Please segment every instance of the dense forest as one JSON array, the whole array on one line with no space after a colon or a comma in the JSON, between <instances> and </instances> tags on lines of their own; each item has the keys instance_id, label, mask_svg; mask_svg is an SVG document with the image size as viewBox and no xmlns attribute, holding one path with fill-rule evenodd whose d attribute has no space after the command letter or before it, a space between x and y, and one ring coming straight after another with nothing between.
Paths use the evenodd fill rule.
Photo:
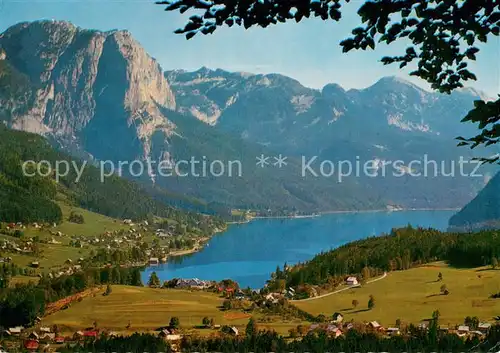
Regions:
<instances>
[{"instance_id":1,"label":"dense forest","mask_svg":"<svg viewBox=\"0 0 500 353\"><path fill-rule=\"evenodd\" d=\"M68 161L70 165L74 162L80 169L83 163L53 149L47 140L37 135L8 129L0 125L0 220L8 222L30 222L34 221L59 222L62 218L61 210L53 200L62 195L71 202L83 208L105 215L116 218L144 219L148 216L153 215L179 220L183 223L188 219L195 221L200 221L204 219L202 215L192 212L186 212L165 204L167 197L165 193L161 200L156 200L137 184L116 176L108 177L102 183L99 169L87 164L79 181L73 167L69 168L67 175L60 178L59 183L56 183L53 171L49 174L47 167L41 169L42 173L47 173L50 177L32 176L25 176L21 165L26 161L47 161L54 168L56 161ZM29 173L35 173L30 168Z\"/></svg>"},{"instance_id":2,"label":"dense forest","mask_svg":"<svg viewBox=\"0 0 500 353\"><path fill-rule=\"evenodd\" d=\"M388 234L352 242L330 251L321 253L306 263L299 264L285 271L278 269L274 275L274 280L286 280L287 286L297 286L303 284L321 285L328 282L329 278L354 274L362 275L364 273L371 274L385 271L402 270L408 269L414 266L434 261L443 260L456 267L476 267L491 264L494 259L500 258L500 231L484 231L470 234L443 232L434 229L414 228L409 226L401 229L394 229Z\"/></svg>"},{"instance_id":3,"label":"dense forest","mask_svg":"<svg viewBox=\"0 0 500 353\"><path fill-rule=\"evenodd\" d=\"M152 353L156 353L160 352L164 353L168 353L172 352L170 344L160 337L155 335L134 333L133 335L125 337L102 337L95 341L81 342L73 346L66 346L57 350L62 353L68 352L98 352L102 353L121 352L127 352L142 353L147 352Z\"/></svg>"}]
</instances>

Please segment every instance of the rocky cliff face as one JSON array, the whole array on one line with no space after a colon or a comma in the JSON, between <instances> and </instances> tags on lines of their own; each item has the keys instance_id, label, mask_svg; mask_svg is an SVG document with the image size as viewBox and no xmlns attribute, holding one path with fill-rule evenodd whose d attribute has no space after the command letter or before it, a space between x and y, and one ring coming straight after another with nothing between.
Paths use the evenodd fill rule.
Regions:
<instances>
[{"instance_id":1,"label":"rocky cliff face","mask_svg":"<svg viewBox=\"0 0 500 353\"><path fill-rule=\"evenodd\" d=\"M13 114L9 122L10 127L52 136L64 147L80 149L92 154L99 152L99 158L130 158L131 154L145 159L151 151L151 138L155 132L160 131L168 138L176 128L159 110L158 106L175 110L175 99L158 63L125 31L100 32L81 29L67 22L55 21L42 21L29 23L22 23L10 28L0 38L0 45L5 54L5 59L13 68L27 77L31 83L33 99L25 111ZM134 138L139 141L127 150L120 148L101 149L117 136Z\"/></svg>"}]
</instances>

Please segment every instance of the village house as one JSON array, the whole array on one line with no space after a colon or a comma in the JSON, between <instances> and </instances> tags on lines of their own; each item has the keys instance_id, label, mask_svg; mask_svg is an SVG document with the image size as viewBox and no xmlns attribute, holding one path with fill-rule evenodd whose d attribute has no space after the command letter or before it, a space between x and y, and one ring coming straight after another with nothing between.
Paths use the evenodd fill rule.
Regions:
<instances>
[{"instance_id":1,"label":"village house","mask_svg":"<svg viewBox=\"0 0 500 353\"><path fill-rule=\"evenodd\" d=\"M320 325L318 324L313 324L309 326L309 328L308 332L311 332L320 328Z\"/></svg>"},{"instance_id":2,"label":"village house","mask_svg":"<svg viewBox=\"0 0 500 353\"><path fill-rule=\"evenodd\" d=\"M192 288L203 289L208 288L212 285L212 281L207 281L201 280L197 278L192 278L194 279L179 279L176 284L176 288Z\"/></svg>"},{"instance_id":3,"label":"village house","mask_svg":"<svg viewBox=\"0 0 500 353\"><path fill-rule=\"evenodd\" d=\"M486 334L488 332L492 325L490 323L486 323L482 322L484 323L479 323L478 327L478 331L479 331Z\"/></svg>"},{"instance_id":4,"label":"village house","mask_svg":"<svg viewBox=\"0 0 500 353\"><path fill-rule=\"evenodd\" d=\"M161 229L158 229L156 232L156 236L160 238L167 238L172 237L172 233L170 231L166 231Z\"/></svg>"},{"instance_id":5,"label":"village house","mask_svg":"<svg viewBox=\"0 0 500 353\"><path fill-rule=\"evenodd\" d=\"M344 318L342 314L338 312L335 312L332 317L334 323L340 324L343 320Z\"/></svg>"},{"instance_id":6,"label":"village house","mask_svg":"<svg viewBox=\"0 0 500 353\"><path fill-rule=\"evenodd\" d=\"M39 339L39 335L35 332L34 331L32 332L28 335L28 338L33 340L37 340Z\"/></svg>"},{"instance_id":7,"label":"village house","mask_svg":"<svg viewBox=\"0 0 500 353\"><path fill-rule=\"evenodd\" d=\"M265 300L274 304L278 303L279 302L279 298L278 298L276 293L270 293L266 295Z\"/></svg>"},{"instance_id":8,"label":"village house","mask_svg":"<svg viewBox=\"0 0 500 353\"><path fill-rule=\"evenodd\" d=\"M45 342L53 342L55 339L55 333L45 333L41 335L40 336L40 341Z\"/></svg>"},{"instance_id":9,"label":"village house","mask_svg":"<svg viewBox=\"0 0 500 353\"><path fill-rule=\"evenodd\" d=\"M149 260L149 265L158 265L159 263L159 259L155 257L151 258Z\"/></svg>"},{"instance_id":10,"label":"village house","mask_svg":"<svg viewBox=\"0 0 500 353\"><path fill-rule=\"evenodd\" d=\"M355 285L359 285L358 279L355 277L351 276L346 279L346 285L353 286Z\"/></svg>"},{"instance_id":11,"label":"village house","mask_svg":"<svg viewBox=\"0 0 500 353\"><path fill-rule=\"evenodd\" d=\"M97 338L99 334L100 333L96 330L87 330L83 332L83 337L86 338Z\"/></svg>"},{"instance_id":12,"label":"village house","mask_svg":"<svg viewBox=\"0 0 500 353\"><path fill-rule=\"evenodd\" d=\"M384 328L376 321L372 321L368 323L368 326L373 329L376 330L383 330Z\"/></svg>"},{"instance_id":13,"label":"village house","mask_svg":"<svg viewBox=\"0 0 500 353\"><path fill-rule=\"evenodd\" d=\"M24 329L24 327L20 326L16 326L18 327L14 327L10 328L4 332L8 335L12 335L14 336L16 335L20 335Z\"/></svg>"},{"instance_id":14,"label":"village house","mask_svg":"<svg viewBox=\"0 0 500 353\"><path fill-rule=\"evenodd\" d=\"M39 346L39 343L35 340L26 340L24 344L25 349L30 351L34 351L38 350Z\"/></svg>"},{"instance_id":15,"label":"village house","mask_svg":"<svg viewBox=\"0 0 500 353\"><path fill-rule=\"evenodd\" d=\"M289 298L293 298L295 295L296 294L294 289L291 286L286 292L286 296Z\"/></svg>"},{"instance_id":16,"label":"village house","mask_svg":"<svg viewBox=\"0 0 500 353\"><path fill-rule=\"evenodd\" d=\"M240 290L238 290L235 294L235 299L241 300L245 299L245 294Z\"/></svg>"},{"instance_id":17,"label":"village house","mask_svg":"<svg viewBox=\"0 0 500 353\"><path fill-rule=\"evenodd\" d=\"M336 338L342 335L343 334L342 332L337 326L333 325L328 325L326 328L326 332Z\"/></svg>"},{"instance_id":18,"label":"village house","mask_svg":"<svg viewBox=\"0 0 500 353\"><path fill-rule=\"evenodd\" d=\"M474 331L470 331L470 334L477 336L481 338L481 337L485 336L485 333L484 333L480 331L476 330Z\"/></svg>"},{"instance_id":19,"label":"village house","mask_svg":"<svg viewBox=\"0 0 500 353\"><path fill-rule=\"evenodd\" d=\"M461 337L462 337L470 333L470 329L469 326L461 325L457 328L457 335Z\"/></svg>"},{"instance_id":20,"label":"village house","mask_svg":"<svg viewBox=\"0 0 500 353\"><path fill-rule=\"evenodd\" d=\"M80 340L85 339L94 338L94 339L98 337L99 333L97 330L86 329L85 331L78 331L73 335L73 339L76 340Z\"/></svg>"},{"instance_id":21,"label":"village house","mask_svg":"<svg viewBox=\"0 0 500 353\"><path fill-rule=\"evenodd\" d=\"M400 334L400 329L398 328L392 327L390 327L386 329L386 331L387 335L392 336L396 336Z\"/></svg>"},{"instance_id":22,"label":"village house","mask_svg":"<svg viewBox=\"0 0 500 353\"><path fill-rule=\"evenodd\" d=\"M419 329L424 330L428 330L429 324L427 321L422 321L418 326Z\"/></svg>"},{"instance_id":23,"label":"village house","mask_svg":"<svg viewBox=\"0 0 500 353\"><path fill-rule=\"evenodd\" d=\"M159 336L168 341L177 341L182 339L182 336L176 333L175 330L167 328L161 330Z\"/></svg>"}]
</instances>

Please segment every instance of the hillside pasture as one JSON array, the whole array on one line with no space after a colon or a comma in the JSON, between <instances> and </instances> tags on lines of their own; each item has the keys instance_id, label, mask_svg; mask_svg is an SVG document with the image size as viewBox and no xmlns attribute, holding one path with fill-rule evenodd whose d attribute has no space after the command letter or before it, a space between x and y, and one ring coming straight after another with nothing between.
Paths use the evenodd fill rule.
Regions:
<instances>
[{"instance_id":1,"label":"hillside pasture","mask_svg":"<svg viewBox=\"0 0 500 353\"><path fill-rule=\"evenodd\" d=\"M500 299L489 299L491 294L500 292L500 271L487 268L465 269L457 269L449 267L442 263L434 263L429 265L402 271L389 272L387 277L373 283L314 300L304 301L294 301L294 305L314 315L322 314L329 316L336 312L340 312L345 316L344 320L367 321L378 320L382 325L393 326L398 318L405 323L418 323L431 317L433 311L439 310L442 324L454 325L463 323L465 316L477 316L482 321L492 322L494 317L500 312ZM375 297L375 306L372 310L368 310L367 306L370 294ZM439 292L443 283L447 288L450 294L444 295ZM357 300L359 304L355 309L352 304L353 300ZM443 277L442 281L438 281L439 271Z\"/></svg>"}]
</instances>

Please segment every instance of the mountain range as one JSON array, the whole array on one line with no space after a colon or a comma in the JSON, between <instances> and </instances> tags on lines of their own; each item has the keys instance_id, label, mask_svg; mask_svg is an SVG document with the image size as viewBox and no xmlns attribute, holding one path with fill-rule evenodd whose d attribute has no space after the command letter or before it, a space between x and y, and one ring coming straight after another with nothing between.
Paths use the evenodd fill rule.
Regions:
<instances>
[{"instance_id":1,"label":"mountain range","mask_svg":"<svg viewBox=\"0 0 500 353\"><path fill-rule=\"evenodd\" d=\"M460 156L468 159L474 156L470 150L456 147L455 136L472 136L476 127L458 122L483 94L471 89L463 89L448 95L431 93L397 77L384 77L369 88L345 90L337 84L328 84L320 90L305 87L292 78L277 74L261 75L204 68L194 72L176 70L164 72L160 66L127 31L101 31L82 29L64 21L37 21L17 24L0 35L0 121L10 128L41 134L60 149L93 162L147 160L177 162L182 160L237 161L241 163L241 176L181 176L163 177L151 171L139 177L126 173L126 177L137 179L152 190L165 189L197 199L206 204L243 208L272 209L284 208L308 211L376 209L391 206L410 208L461 207L474 197L495 170L491 167L482 168L483 177L433 175L417 177L409 173L422 171L422 165L408 166L411 160L433 159L449 173ZM329 177L303 174L304 160L316 159L315 170L319 169L321 161L374 161L377 176L352 175L339 181L338 170ZM256 165L256 156L286 156L287 166L282 168L271 164L261 168ZM382 175L382 164L396 160L403 161L397 170L401 176Z\"/></svg>"}]
</instances>

